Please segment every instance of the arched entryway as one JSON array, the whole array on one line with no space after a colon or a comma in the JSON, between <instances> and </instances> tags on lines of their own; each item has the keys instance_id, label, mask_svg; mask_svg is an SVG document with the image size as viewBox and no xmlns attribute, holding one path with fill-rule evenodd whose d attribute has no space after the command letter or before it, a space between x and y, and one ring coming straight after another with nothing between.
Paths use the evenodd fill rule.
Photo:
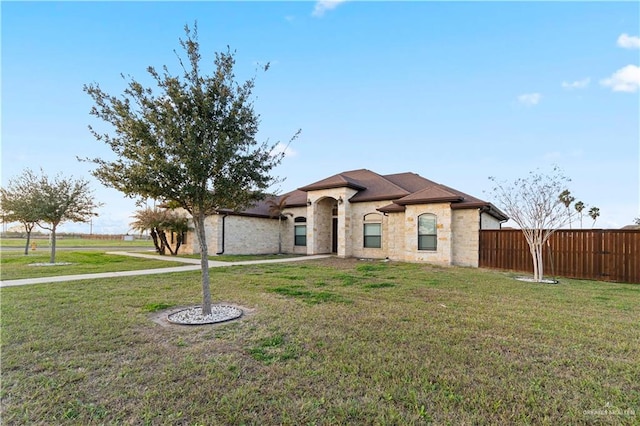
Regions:
<instances>
[{"instance_id":1,"label":"arched entryway","mask_svg":"<svg viewBox=\"0 0 640 426\"><path fill-rule=\"evenodd\" d=\"M316 201L313 206L314 226L315 237L313 242L315 242L314 253L338 253L338 231L339 227L338 208L338 200L331 197L325 197Z\"/></svg>"}]
</instances>

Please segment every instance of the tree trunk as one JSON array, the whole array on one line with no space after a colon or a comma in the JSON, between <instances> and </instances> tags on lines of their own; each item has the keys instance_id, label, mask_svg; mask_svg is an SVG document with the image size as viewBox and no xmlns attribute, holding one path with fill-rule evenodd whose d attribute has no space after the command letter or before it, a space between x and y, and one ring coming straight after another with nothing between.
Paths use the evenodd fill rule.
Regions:
<instances>
[{"instance_id":1,"label":"tree trunk","mask_svg":"<svg viewBox=\"0 0 640 426\"><path fill-rule=\"evenodd\" d=\"M56 229L57 225L52 224L50 240L51 242L50 261L51 265L55 263L56 249Z\"/></svg>"},{"instance_id":2,"label":"tree trunk","mask_svg":"<svg viewBox=\"0 0 640 426\"><path fill-rule=\"evenodd\" d=\"M29 254L29 249L31 232L33 228L33 226L29 227L29 226L25 224L25 229L27 236L25 249L24 254L27 255Z\"/></svg>"},{"instance_id":3,"label":"tree trunk","mask_svg":"<svg viewBox=\"0 0 640 426\"><path fill-rule=\"evenodd\" d=\"M163 254L161 251L160 247L158 243L158 236L156 231L154 227L150 230L150 234L152 238L154 245L158 254Z\"/></svg>"},{"instance_id":4,"label":"tree trunk","mask_svg":"<svg viewBox=\"0 0 640 426\"><path fill-rule=\"evenodd\" d=\"M534 244L530 244L530 253L532 258L533 272L533 278L536 282L537 281L538 273L538 267L536 251L535 246Z\"/></svg>"},{"instance_id":5,"label":"tree trunk","mask_svg":"<svg viewBox=\"0 0 640 426\"><path fill-rule=\"evenodd\" d=\"M544 274L543 253L543 245L544 244L540 243L537 248L537 252L538 272L538 276L536 280L536 281L541 282L543 279Z\"/></svg>"},{"instance_id":6,"label":"tree trunk","mask_svg":"<svg viewBox=\"0 0 640 426\"><path fill-rule=\"evenodd\" d=\"M182 244L183 240L183 234L181 233L176 233L176 244L175 255L177 255Z\"/></svg>"},{"instance_id":7,"label":"tree trunk","mask_svg":"<svg viewBox=\"0 0 640 426\"><path fill-rule=\"evenodd\" d=\"M156 231L160 242L159 251L160 255L165 255L166 253L166 246L165 241L166 243L166 237L164 231L164 230L158 228L157 231Z\"/></svg>"},{"instance_id":8,"label":"tree trunk","mask_svg":"<svg viewBox=\"0 0 640 426\"><path fill-rule=\"evenodd\" d=\"M210 315L212 311L212 307L210 285L208 255L208 251L205 228L205 216L204 212L193 211L193 215L194 225L200 249L201 259L201 272L203 296L202 305L202 315Z\"/></svg>"},{"instance_id":9,"label":"tree trunk","mask_svg":"<svg viewBox=\"0 0 640 426\"><path fill-rule=\"evenodd\" d=\"M531 252L533 263L534 270L533 277L535 282L541 282L543 278L543 268L544 270L543 261L543 245L538 240L531 246Z\"/></svg>"},{"instance_id":10,"label":"tree trunk","mask_svg":"<svg viewBox=\"0 0 640 426\"><path fill-rule=\"evenodd\" d=\"M163 252L164 255L164 249L168 249L170 254L174 257L177 253L177 249L174 253L167 239L166 234L162 229L159 233L160 238L162 242Z\"/></svg>"}]
</instances>

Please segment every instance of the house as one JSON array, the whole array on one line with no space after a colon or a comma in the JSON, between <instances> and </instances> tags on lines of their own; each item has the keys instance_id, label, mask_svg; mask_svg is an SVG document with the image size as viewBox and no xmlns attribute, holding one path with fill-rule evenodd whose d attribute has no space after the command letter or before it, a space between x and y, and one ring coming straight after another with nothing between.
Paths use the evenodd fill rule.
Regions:
<instances>
[{"instance_id":1,"label":"house","mask_svg":"<svg viewBox=\"0 0 640 426\"><path fill-rule=\"evenodd\" d=\"M277 202L285 198L283 214L279 219L270 214L269 200L262 201L253 207L241 212L221 210L206 219L206 229L209 254L261 254L278 252L278 240L280 234L282 253L314 254L333 253L340 257L372 258L414 262L427 262L446 265L478 266L479 229L497 229L509 218L493 205L467 194L424 178L414 173L380 175L365 168L337 174L270 200ZM190 234L181 251L187 253L199 253L199 248L195 235Z\"/></svg>"}]
</instances>

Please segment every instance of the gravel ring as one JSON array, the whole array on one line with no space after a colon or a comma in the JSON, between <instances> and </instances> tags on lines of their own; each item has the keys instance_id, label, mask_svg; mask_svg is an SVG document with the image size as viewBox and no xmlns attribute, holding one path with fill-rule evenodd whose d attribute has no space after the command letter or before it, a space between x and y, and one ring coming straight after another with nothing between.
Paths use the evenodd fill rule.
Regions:
<instances>
[{"instance_id":1,"label":"gravel ring","mask_svg":"<svg viewBox=\"0 0 640 426\"><path fill-rule=\"evenodd\" d=\"M198 325L219 323L233 320L239 318L243 315L243 311L238 308L226 305L213 305L211 315L203 316L201 306L195 306L175 312L167 316L167 319L170 323L184 325Z\"/></svg>"}]
</instances>

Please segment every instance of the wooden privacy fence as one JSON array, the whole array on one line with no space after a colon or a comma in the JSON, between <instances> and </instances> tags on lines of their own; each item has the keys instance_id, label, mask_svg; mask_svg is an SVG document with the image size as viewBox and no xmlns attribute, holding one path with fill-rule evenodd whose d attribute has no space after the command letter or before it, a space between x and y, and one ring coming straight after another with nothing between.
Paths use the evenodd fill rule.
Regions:
<instances>
[{"instance_id":1,"label":"wooden privacy fence","mask_svg":"<svg viewBox=\"0 0 640 426\"><path fill-rule=\"evenodd\" d=\"M544 276L549 277L553 275L576 278L632 283L640 283L640 230L591 230L558 230L549 238L549 244L544 246ZM532 259L527 242L521 230L480 230L479 267L505 269L533 273Z\"/></svg>"}]
</instances>

